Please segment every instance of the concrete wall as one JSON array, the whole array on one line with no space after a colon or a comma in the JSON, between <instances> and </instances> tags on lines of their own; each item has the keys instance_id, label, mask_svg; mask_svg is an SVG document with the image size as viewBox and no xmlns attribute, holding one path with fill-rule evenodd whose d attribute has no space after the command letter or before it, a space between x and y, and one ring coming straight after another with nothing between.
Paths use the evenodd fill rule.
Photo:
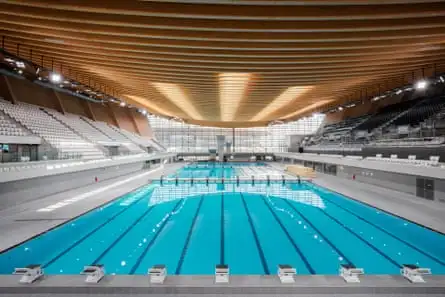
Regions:
<instances>
[{"instance_id":1,"label":"concrete wall","mask_svg":"<svg viewBox=\"0 0 445 297\"><path fill-rule=\"evenodd\" d=\"M414 195L416 195L416 176L399 174L381 171L359 168L355 167L337 166L337 176L349 179L351 179L354 174L356 181L367 183L383 187Z\"/></svg>"},{"instance_id":2,"label":"concrete wall","mask_svg":"<svg viewBox=\"0 0 445 297\"><path fill-rule=\"evenodd\" d=\"M91 108L92 112L93 113L96 120L96 121L100 121L108 123L112 125L116 125L114 120L111 115L107 105L100 104L96 103L90 103Z\"/></svg>"},{"instance_id":3,"label":"concrete wall","mask_svg":"<svg viewBox=\"0 0 445 297\"><path fill-rule=\"evenodd\" d=\"M7 78L9 81L11 86L11 90L14 94L16 99L19 101L37 105L61 111L59 105L58 100L53 90L48 88L44 88L34 83L24 79L20 79L10 76Z\"/></svg>"},{"instance_id":4,"label":"concrete wall","mask_svg":"<svg viewBox=\"0 0 445 297\"><path fill-rule=\"evenodd\" d=\"M151 128L150 124L147 118L141 114L137 112L133 111L131 111L135 124L140 135L148 138L152 138L153 136L153 132Z\"/></svg>"},{"instance_id":5,"label":"concrete wall","mask_svg":"<svg viewBox=\"0 0 445 297\"><path fill-rule=\"evenodd\" d=\"M18 204L38 199L56 193L73 189L95 183L95 177L98 177L99 182L108 179L120 176L124 176L142 169L144 165L144 161L138 163L134 163L95 169L71 173L48 176L10 182L2 183L0 187L0 209L4 209Z\"/></svg>"},{"instance_id":6,"label":"concrete wall","mask_svg":"<svg viewBox=\"0 0 445 297\"><path fill-rule=\"evenodd\" d=\"M74 96L71 96L67 94L60 92L58 92L59 97L63 106L65 112L70 113L81 115L87 117L89 117L88 116L85 110L84 103L83 105L84 102L80 99Z\"/></svg>"},{"instance_id":7,"label":"concrete wall","mask_svg":"<svg viewBox=\"0 0 445 297\"><path fill-rule=\"evenodd\" d=\"M332 166L336 166L336 169L324 173L333 174L341 178L350 179L355 178L356 181L370 184L417 196L420 199L427 199L417 195L417 179L423 179L433 180L434 186L434 196L433 200L445 202L445 179L440 177L444 175L432 175L438 172L443 173L443 169L435 167L428 167L394 164L389 162L345 160L344 158L340 158L316 156L309 156L302 154L275 154L279 160L284 157L283 162L301 164L315 169L320 172L324 172L327 166L333 169Z\"/></svg>"},{"instance_id":8,"label":"concrete wall","mask_svg":"<svg viewBox=\"0 0 445 297\"><path fill-rule=\"evenodd\" d=\"M10 93L9 88L7 83L6 78L4 75L0 75L0 97L8 101L13 102L12 94Z\"/></svg>"},{"instance_id":9,"label":"concrete wall","mask_svg":"<svg viewBox=\"0 0 445 297\"><path fill-rule=\"evenodd\" d=\"M111 105L110 107L115 117L117 124L118 127L125 130L136 133L138 133L137 128L136 128L133 120L131 114L128 113L128 109L126 108L121 108L120 106L116 105Z\"/></svg>"}]
</instances>

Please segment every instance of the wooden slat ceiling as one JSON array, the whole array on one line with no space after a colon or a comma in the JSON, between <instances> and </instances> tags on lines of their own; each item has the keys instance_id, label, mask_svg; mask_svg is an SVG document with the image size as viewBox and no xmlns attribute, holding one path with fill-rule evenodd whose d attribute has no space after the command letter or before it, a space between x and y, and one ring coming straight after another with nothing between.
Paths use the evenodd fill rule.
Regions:
<instances>
[{"instance_id":1,"label":"wooden slat ceiling","mask_svg":"<svg viewBox=\"0 0 445 297\"><path fill-rule=\"evenodd\" d=\"M229 127L262 125L275 119L295 119L329 105L341 103L357 97L360 92L381 83L386 89L406 84L413 72L417 73L421 68L440 70L445 60L445 1L409 0L354 0L277 1L218 0L160 1L32 0L0 1L0 34L34 50L37 64L39 53L54 60L115 90L128 102L145 108L154 113L182 118L189 122Z\"/></svg>"}]
</instances>

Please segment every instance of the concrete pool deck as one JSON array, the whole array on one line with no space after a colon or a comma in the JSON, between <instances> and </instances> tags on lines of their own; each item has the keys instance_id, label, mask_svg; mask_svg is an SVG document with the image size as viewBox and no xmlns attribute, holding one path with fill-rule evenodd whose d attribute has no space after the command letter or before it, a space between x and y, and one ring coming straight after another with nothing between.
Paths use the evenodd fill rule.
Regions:
<instances>
[{"instance_id":1,"label":"concrete pool deck","mask_svg":"<svg viewBox=\"0 0 445 297\"><path fill-rule=\"evenodd\" d=\"M239 296L251 295L272 296L396 296L445 296L445 276L426 276L426 283L418 284L411 283L399 276L387 275L365 275L361 277L361 283L355 284L347 284L339 276L317 275L295 276L295 284L281 284L277 276L261 276L255 275L231 276L229 284L215 284L213 276L198 275L194 276L173 276L167 277L164 284L151 285L147 276L139 275L121 275L117 276L107 275L99 284L86 284L82 275L57 275L49 276L31 285L18 284L19 276L0 276L0 296L18 296L18 294L31 294L36 297L40 294L51 294L77 296L117 295L134 296L218 296L222 295Z\"/></svg>"},{"instance_id":2,"label":"concrete pool deck","mask_svg":"<svg viewBox=\"0 0 445 297\"><path fill-rule=\"evenodd\" d=\"M339 276L325 275L297 275L295 284L281 284L275 275L266 276L254 275L250 276L231 276L230 285L215 285L213 275L177 276L168 276L164 285L150 285L147 276L139 275L107 275L100 284L89 285L84 283L84 277L79 275L50 275L31 285L18 284L19 276L9 275L0 275L0 296L32 296L36 297L43 296L179 296L243 296L250 295L273 296L348 296L352 297L379 296L445 296L445 275L436 275L426 276L426 284L412 284L398 275L363 275L360 284L347 284ZM118 183L123 178L110 180L90 186L62 193L6 209L0 211L0 250L14 245L120 196L145 184L149 181L174 172L186 163L169 164L163 169L138 173L124 178L132 178L116 187L111 187L88 198L50 212L37 212L37 210L60 201ZM421 199L405 194L327 175L320 174L314 181L315 184L351 197L441 232L445 232L445 205ZM276 163L272 167L283 169L282 164Z\"/></svg>"}]
</instances>

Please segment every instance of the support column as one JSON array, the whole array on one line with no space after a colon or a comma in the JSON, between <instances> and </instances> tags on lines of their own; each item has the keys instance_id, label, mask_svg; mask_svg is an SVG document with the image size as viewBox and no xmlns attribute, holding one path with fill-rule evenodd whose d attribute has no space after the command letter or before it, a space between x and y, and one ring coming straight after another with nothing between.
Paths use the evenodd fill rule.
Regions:
<instances>
[{"instance_id":1,"label":"support column","mask_svg":"<svg viewBox=\"0 0 445 297\"><path fill-rule=\"evenodd\" d=\"M53 92L55 96L56 100L55 100L56 102L57 110L63 114L65 114L65 109L64 109L62 101L58 92L54 90L53 91Z\"/></svg>"},{"instance_id":2,"label":"support column","mask_svg":"<svg viewBox=\"0 0 445 297\"><path fill-rule=\"evenodd\" d=\"M216 136L217 140L217 149L218 159L221 163L224 159L225 143L225 135L218 135Z\"/></svg>"},{"instance_id":3,"label":"support column","mask_svg":"<svg viewBox=\"0 0 445 297\"><path fill-rule=\"evenodd\" d=\"M108 103L105 103L106 108L107 106L108 112L111 118L114 122L116 127L121 128L118 121L115 113L113 109L112 110L112 106Z\"/></svg>"},{"instance_id":4,"label":"support column","mask_svg":"<svg viewBox=\"0 0 445 297\"><path fill-rule=\"evenodd\" d=\"M94 114L89 101L86 101L82 100L80 101L84 108L85 112L90 119L94 121L96 121L96 118Z\"/></svg>"},{"instance_id":5,"label":"support column","mask_svg":"<svg viewBox=\"0 0 445 297\"><path fill-rule=\"evenodd\" d=\"M142 135L137 124L134 116L134 112L132 110L128 109L127 108L127 113L130 118L131 121L133 125L136 132L140 135Z\"/></svg>"},{"instance_id":6,"label":"support column","mask_svg":"<svg viewBox=\"0 0 445 297\"><path fill-rule=\"evenodd\" d=\"M8 77L4 75L3 76L3 77L5 81L7 88L8 91L10 96L10 100L13 104L17 104L18 101L16 97L14 92L13 91Z\"/></svg>"}]
</instances>

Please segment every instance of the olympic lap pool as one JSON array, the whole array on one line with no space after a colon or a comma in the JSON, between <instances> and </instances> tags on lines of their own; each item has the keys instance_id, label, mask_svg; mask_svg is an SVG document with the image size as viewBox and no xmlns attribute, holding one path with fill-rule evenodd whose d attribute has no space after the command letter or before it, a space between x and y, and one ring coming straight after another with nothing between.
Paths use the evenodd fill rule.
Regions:
<instances>
[{"instance_id":1,"label":"olympic lap pool","mask_svg":"<svg viewBox=\"0 0 445 297\"><path fill-rule=\"evenodd\" d=\"M215 265L222 263L229 265L231 274L276 274L277 264L289 264L297 268L297 274L338 274L339 264L346 263L364 268L366 274L398 274L401 264L415 264L431 268L433 274L445 274L445 236L415 224L308 183L282 182L242 182L228 181L217 183L200 181L190 182L175 182L171 180L162 182L156 181L0 254L0 274L10 274L15 267L22 267L32 263L41 263L46 274L78 274L85 265L96 263L104 264L108 274L145 274L153 264L166 264L169 274L213 274ZM216 165L212 164L193 164L177 172L178 177L230 177L239 174L269 174L271 170L267 165L261 164Z\"/></svg>"}]
</instances>

